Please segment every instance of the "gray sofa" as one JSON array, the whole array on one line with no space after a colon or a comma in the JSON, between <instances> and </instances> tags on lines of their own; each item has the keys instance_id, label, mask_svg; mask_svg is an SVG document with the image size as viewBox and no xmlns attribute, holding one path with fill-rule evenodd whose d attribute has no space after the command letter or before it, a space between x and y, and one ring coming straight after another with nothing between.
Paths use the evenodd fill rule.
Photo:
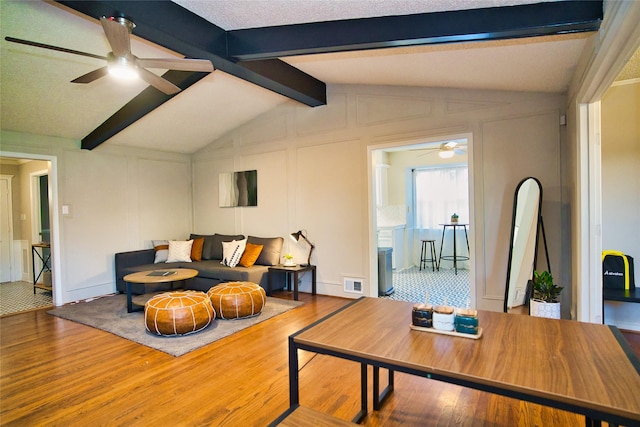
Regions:
<instances>
[{"instance_id":1,"label":"gray sofa","mask_svg":"<svg viewBox=\"0 0 640 427\"><path fill-rule=\"evenodd\" d=\"M234 281L248 281L258 284L266 290L268 286L268 267L279 264L284 239L280 237L270 238L264 238L248 236L247 243L264 246L254 266L248 267L237 266L232 268L221 264L222 256L222 242L245 239L243 235L224 235L220 234L208 235L191 234L190 239L203 237L204 241L201 261L162 263L154 263L155 257L155 249L148 249L117 253L115 255L115 270L117 290L122 293L126 293L126 284L123 279L127 274L142 271L147 271L170 268L188 268L198 270L198 275L194 278L189 280L183 285L188 289L206 292L212 287L220 283ZM168 289L170 284L159 284L153 289L146 288L140 284L132 283L132 294L141 294L151 291L159 291Z\"/></svg>"}]
</instances>

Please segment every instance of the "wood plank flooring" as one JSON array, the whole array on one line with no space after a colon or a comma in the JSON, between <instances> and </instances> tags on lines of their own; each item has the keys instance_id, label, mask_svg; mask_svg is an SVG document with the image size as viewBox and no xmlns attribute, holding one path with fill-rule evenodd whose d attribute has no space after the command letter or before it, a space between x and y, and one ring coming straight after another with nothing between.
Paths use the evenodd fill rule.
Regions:
<instances>
[{"instance_id":1,"label":"wood plank flooring","mask_svg":"<svg viewBox=\"0 0 640 427\"><path fill-rule=\"evenodd\" d=\"M288 365L287 336L349 302L340 298L300 294L305 305L177 358L93 328L48 315L42 310L0 318L0 424L4 426L201 426L266 426L288 408ZM396 389L381 411L370 412L363 425L371 426L584 426L584 417L482 392L402 374L396 374ZM304 352L300 359L301 404L349 421L359 409L359 367L355 363ZM636 353L640 353L640 334L625 334ZM287 292L275 296L291 298Z\"/></svg>"}]
</instances>

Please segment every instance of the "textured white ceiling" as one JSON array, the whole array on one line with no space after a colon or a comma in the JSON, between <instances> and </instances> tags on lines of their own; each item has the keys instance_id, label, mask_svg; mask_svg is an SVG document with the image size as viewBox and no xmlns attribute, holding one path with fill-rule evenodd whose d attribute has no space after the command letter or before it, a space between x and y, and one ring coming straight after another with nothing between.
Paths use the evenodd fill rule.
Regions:
<instances>
[{"instance_id":1,"label":"textured white ceiling","mask_svg":"<svg viewBox=\"0 0 640 427\"><path fill-rule=\"evenodd\" d=\"M7 42L3 37L10 36L106 56L110 49L98 21L80 18L60 8L38 1L0 1L1 59L0 65L1 103L1 123L2 129L80 139L103 122L147 86L143 81L135 81L116 85L108 78L103 78L87 85L71 84L70 81L86 73L105 65L101 60ZM134 39L132 43L132 50L138 57L176 57L176 55L148 42ZM151 70L160 74L163 70Z\"/></svg>"},{"instance_id":2,"label":"textured white ceiling","mask_svg":"<svg viewBox=\"0 0 640 427\"><path fill-rule=\"evenodd\" d=\"M291 57L283 60L327 83L336 83L415 86L547 92L561 93L567 90L570 79L589 35L584 33L575 35L551 36L532 39L524 39L412 47Z\"/></svg>"},{"instance_id":3,"label":"textured white ceiling","mask_svg":"<svg viewBox=\"0 0 640 427\"><path fill-rule=\"evenodd\" d=\"M147 86L140 82L128 86L116 84L106 77L87 85L70 84L70 80L103 65L97 60L6 42L3 37L11 36L98 54L105 54L110 50L97 20L86 18L57 5L38 1L1 0L0 5L0 55L0 86L1 90L0 123L1 129L80 139L88 134ZM511 41L453 44L283 58L292 65L329 84L354 84L453 87L525 91L565 92L589 34ZM284 97L216 70L207 77L104 143L190 153L204 147L226 132L287 101ZM226 30L293 23L531 3L525 0L230 0L207 1L179 0L175 1ZM134 37L131 50L139 57L172 57L176 54Z\"/></svg>"},{"instance_id":4,"label":"textured white ceiling","mask_svg":"<svg viewBox=\"0 0 640 427\"><path fill-rule=\"evenodd\" d=\"M219 1L197 0L173 0L174 2L199 15L225 30L230 30L313 22L411 14L527 4L538 2L534 0L267 0L235 0Z\"/></svg>"}]
</instances>

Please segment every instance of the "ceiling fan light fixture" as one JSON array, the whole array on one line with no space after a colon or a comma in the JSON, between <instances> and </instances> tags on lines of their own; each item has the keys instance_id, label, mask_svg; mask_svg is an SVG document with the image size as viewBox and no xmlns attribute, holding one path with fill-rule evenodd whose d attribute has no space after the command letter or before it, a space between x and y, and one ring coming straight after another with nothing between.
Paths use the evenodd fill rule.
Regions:
<instances>
[{"instance_id":1,"label":"ceiling fan light fixture","mask_svg":"<svg viewBox=\"0 0 640 427\"><path fill-rule=\"evenodd\" d=\"M107 19L110 21L114 21L118 23L124 27L126 27L130 34L132 31L136 26L132 21L126 18L121 16L119 17L102 17Z\"/></svg>"},{"instance_id":2,"label":"ceiling fan light fixture","mask_svg":"<svg viewBox=\"0 0 640 427\"><path fill-rule=\"evenodd\" d=\"M444 150L440 150L438 154L440 158L444 159L448 159L453 157L454 156L454 152L453 150L446 149Z\"/></svg>"},{"instance_id":3,"label":"ceiling fan light fixture","mask_svg":"<svg viewBox=\"0 0 640 427\"><path fill-rule=\"evenodd\" d=\"M108 70L109 74L115 77L120 80L133 80L139 78L139 75L137 67L133 62L124 57L117 57L110 60L108 66Z\"/></svg>"},{"instance_id":4,"label":"ceiling fan light fixture","mask_svg":"<svg viewBox=\"0 0 640 427\"><path fill-rule=\"evenodd\" d=\"M47 49L83 56L105 61L107 65L85 74L71 81L73 83L85 84L90 83L109 74L122 81L140 79L144 81L166 95L174 95L181 91L181 88L163 77L148 71L147 68L170 69L168 70L199 72L212 72L215 68L210 60L184 58L185 59L167 58L147 58L139 59L131 53L130 37L135 24L131 21L124 17L112 17L108 18L103 16L100 20L105 35L112 51L105 56L65 48L11 37L5 37L6 41Z\"/></svg>"}]
</instances>

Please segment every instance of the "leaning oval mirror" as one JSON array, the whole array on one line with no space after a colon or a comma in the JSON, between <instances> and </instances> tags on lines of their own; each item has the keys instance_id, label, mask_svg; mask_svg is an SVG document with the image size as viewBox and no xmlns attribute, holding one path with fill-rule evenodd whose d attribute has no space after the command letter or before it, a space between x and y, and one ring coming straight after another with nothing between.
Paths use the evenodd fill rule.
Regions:
<instances>
[{"instance_id":1,"label":"leaning oval mirror","mask_svg":"<svg viewBox=\"0 0 640 427\"><path fill-rule=\"evenodd\" d=\"M518 185L515 190L510 245L507 269L504 309L505 313L511 308L524 305L527 301L527 290L528 282L532 280L537 256L538 229L542 196L542 188L540 182L535 178L529 177L522 180Z\"/></svg>"}]
</instances>

